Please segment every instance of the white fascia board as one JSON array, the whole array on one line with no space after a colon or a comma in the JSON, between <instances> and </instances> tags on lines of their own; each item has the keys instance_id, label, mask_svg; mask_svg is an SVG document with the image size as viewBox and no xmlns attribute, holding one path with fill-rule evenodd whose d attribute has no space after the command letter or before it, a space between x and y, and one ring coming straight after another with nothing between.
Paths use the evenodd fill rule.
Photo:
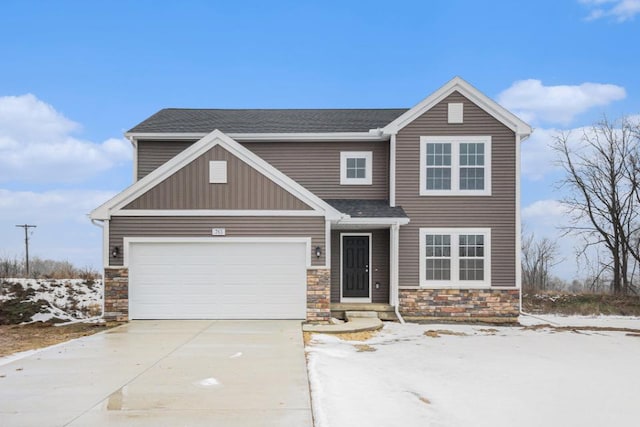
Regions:
<instances>
[{"instance_id":1,"label":"white fascia board","mask_svg":"<svg viewBox=\"0 0 640 427\"><path fill-rule=\"evenodd\" d=\"M387 141L390 136L374 132L328 132L324 133L230 133L226 135L236 141L275 141L310 142L333 141ZM200 139L206 136L207 133L134 133L125 133L126 138L144 140L189 140Z\"/></svg>"},{"instance_id":2,"label":"white fascia board","mask_svg":"<svg viewBox=\"0 0 640 427\"><path fill-rule=\"evenodd\" d=\"M237 157L310 206L314 209L323 212L328 219L337 219L343 216L340 212L293 180L278 170L249 150L220 131L215 130L155 170L91 212L90 219L109 219L111 215L117 212L136 198L157 185L165 179L218 144Z\"/></svg>"},{"instance_id":3,"label":"white fascia board","mask_svg":"<svg viewBox=\"0 0 640 427\"><path fill-rule=\"evenodd\" d=\"M531 134L532 130L531 126L526 123L484 94L460 77L455 77L412 108L400 116L383 128L383 132L387 134L396 134L415 119L429 110L455 91L459 92L513 131L522 137Z\"/></svg>"},{"instance_id":4,"label":"white fascia board","mask_svg":"<svg viewBox=\"0 0 640 427\"><path fill-rule=\"evenodd\" d=\"M405 225L410 222L410 218L378 217L358 217L356 218L350 217L344 218L336 222L337 223L345 225L395 225L393 224L401 225Z\"/></svg>"},{"instance_id":5,"label":"white fascia board","mask_svg":"<svg viewBox=\"0 0 640 427\"><path fill-rule=\"evenodd\" d=\"M125 217L132 216L138 217L147 216L204 216L208 217L231 216L254 217L270 216L277 217L289 216L293 217L324 216L323 212L315 210L223 210L191 209L190 210L178 209L155 210L151 209L147 210L143 209L125 209L113 212L111 216Z\"/></svg>"}]
</instances>

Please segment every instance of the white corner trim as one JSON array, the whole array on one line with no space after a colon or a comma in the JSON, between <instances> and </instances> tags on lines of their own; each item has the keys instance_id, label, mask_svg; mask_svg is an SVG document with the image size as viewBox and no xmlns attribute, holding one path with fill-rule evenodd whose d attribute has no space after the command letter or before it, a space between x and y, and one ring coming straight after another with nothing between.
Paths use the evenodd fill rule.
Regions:
<instances>
[{"instance_id":1,"label":"white corner trim","mask_svg":"<svg viewBox=\"0 0 640 427\"><path fill-rule=\"evenodd\" d=\"M396 207L396 134L392 134L390 138L389 163L389 203L391 207Z\"/></svg>"},{"instance_id":2,"label":"white corner trim","mask_svg":"<svg viewBox=\"0 0 640 427\"><path fill-rule=\"evenodd\" d=\"M342 151L340 154L340 185L372 185L373 163L373 153L370 151ZM365 178L351 178L347 177L347 160L355 158L365 158Z\"/></svg>"},{"instance_id":3,"label":"white corner trim","mask_svg":"<svg viewBox=\"0 0 640 427\"><path fill-rule=\"evenodd\" d=\"M211 243L221 244L236 243L304 243L306 246L306 268L312 268L311 261L311 238L303 237L123 237L123 267L129 268L130 245L137 243L200 243L204 244Z\"/></svg>"},{"instance_id":4,"label":"white corner trim","mask_svg":"<svg viewBox=\"0 0 640 427\"><path fill-rule=\"evenodd\" d=\"M487 288L491 287L491 268L492 264L491 249L491 228L420 228L419 231L419 287L432 289L459 288ZM459 280L459 245L457 237L462 234L481 234L485 236L484 247L484 280L480 281L463 281ZM426 278L426 255L425 236L428 234L442 234L451 236L451 254L450 259L451 279L447 281L428 281Z\"/></svg>"},{"instance_id":5,"label":"white corner trim","mask_svg":"<svg viewBox=\"0 0 640 427\"><path fill-rule=\"evenodd\" d=\"M328 218L335 219L342 217L342 214L323 200L281 172L240 144L227 136L219 130L215 130L146 176L91 212L90 217L94 219L106 219L135 199L160 183L165 179L216 145L220 145L228 151L261 173L316 210L323 212Z\"/></svg>"},{"instance_id":6,"label":"white corner trim","mask_svg":"<svg viewBox=\"0 0 640 427\"><path fill-rule=\"evenodd\" d=\"M395 134L418 117L432 108L456 90L457 91L484 110L517 134L523 136L531 134L532 130L531 126L526 123L484 94L460 77L455 77L416 105L383 128L383 133Z\"/></svg>"},{"instance_id":7,"label":"white corner trim","mask_svg":"<svg viewBox=\"0 0 640 427\"><path fill-rule=\"evenodd\" d=\"M110 238L109 220L103 220L103 266L107 268L110 264L110 246L109 242Z\"/></svg>"},{"instance_id":8,"label":"white corner trim","mask_svg":"<svg viewBox=\"0 0 640 427\"><path fill-rule=\"evenodd\" d=\"M492 137L487 135L479 136L447 136L424 136L420 137L420 168L419 175L420 187L419 196L492 196ZM426 152L425 148L428 143L439 143L437 142L451 143L451 190L426 190ZM484 190L459 190L460 159L459 150L460 143L475 143L483 143L485 147L484 160Z\"/></svg>"},{"instance_id":9,"label":"white corner trim","mask_svg":"<svg viewBox=\"0 0 640 427\"><path fill-rule=\"evenodd\" d=\"M133 147L133 176L132 183L135 183L138 179L138 147L137 140L134 138L130 138L130 141Z\"/></svg>"},{"instance_id":10,"label":"white corner trim","mask_svg":"<svg viewBox=\"0 0 640 427\"><path fill-rule=\"evenodd\" d=\"M134 209L122 209L112 213L111 216L129 217L134 216L204 216L212 217L225 216L239 216L258 217L269 216L280 217L287 216L296 217L319 216L324 216L323 212L312 210L221 210L210 210L202 209L186 210L178 209L156 210Z\"/></svg>"},{"instance_id":11,"label":"white corner trim","mask_svg":"<svg viewBox=\"0 0 640 427\"><path fill-rule=\"evenodd\" d=\"M331 268L331 253L332 249L331 236L331 221L326 219L325 224L325 268Z\"/></svg>"},{"instance_id":12,"label":"white corner trim","mask_svg":"<svg viewBox=\"0 0 640 427\"><path fill-rule=\"evenodd\" d=\"M273 141L310 142L333 141L384 141L388 140L389 136L381 133L361 132L327 132L323 133L227 133L229 137L237 141L249 142L254 141ZM148 132L132 132L124 134L127 138L132 138L154 140L198 140L206 136L209 133L182 133L178 132L170 133Z\"/></svg>"},{"instance_id":13,"label":"white corner trim","mask_svg":"<svg viewBox=\"0 0 640 427\"><path fill-rule=\"evenodd\" d=\"M372 263L372 233L345 232L341 232L339 237L340 241L340 251L339 255L340 261L340 302L346 302L344 303L352 302L371 303L372 299L372 270L373 272ZM343 236L369 236L369 258L368 262L369 278L369 295L367 298L351 297L343 297L343 262L344 258L343 245Z\"/></svg>"},{"instance_id":14,"label":"white corner trim","mask_svg":"<svg viewBox=\"0 0 640 427\"><path fill-rule=\"evenodd\" d=\"M515 273L515 286L520 290L522 286L522 268L521 263L522 239L521 232L522 234L521 211L521 139L519 135L516 135L516 177L516 185L515 210L516 214L515 223L516 230L515 231L515 265L516 270Z\"/></svg>"}]
</instances>

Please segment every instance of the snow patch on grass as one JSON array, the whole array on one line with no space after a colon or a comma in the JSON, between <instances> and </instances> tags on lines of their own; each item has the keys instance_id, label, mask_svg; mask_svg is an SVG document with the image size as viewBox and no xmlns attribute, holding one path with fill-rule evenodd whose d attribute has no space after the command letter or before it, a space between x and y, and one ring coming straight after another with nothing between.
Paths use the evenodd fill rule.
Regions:
<instances>
[{"instance_id":1,"label":"snow patch on grass","mask_svg":"<svg viewBox=\"0 0 640 427\"><path fill-rule=\"evenodd\" d=\"M520 327L490 327L475 325L428 325L387 323L379 334L364 342L346 341L327 335L314 335L307 348L309 376L311 385L314 415L317 427L356 425L385 426L401 425L498 427L507 426L533 427L543 425L636 425L636 399L640 392L640 366L637 362L640 340L617 331L558 331L547 328L533 330ZM592 322L588 326L608 327L619 322L626 328L640 327L640 319L623 319L600 316L592 318L558 316L555 320L564 325ZM366 344L377 351L358 352L355 344Z\"/></svg>"},{"instance_id":2,"label":"snow patch on grass","mask_svg":"<svg viewBox=\"0 0 640 427\"><path fill-rule=\"evenodd\" d=\"M16 309L14 314L19 318L20 311L29 312L27 319L22 318L22 323L26 323L41 321L71 322L79 320L86 320L101 315L102 308L103 288L101 280L68 279L34 279L13 278L0 280L0 304L7 309L3 311L5 316L11 316L10 304L15 304ZM21 323L0 318L5 323Z\"/></svg>"}]
</instances>

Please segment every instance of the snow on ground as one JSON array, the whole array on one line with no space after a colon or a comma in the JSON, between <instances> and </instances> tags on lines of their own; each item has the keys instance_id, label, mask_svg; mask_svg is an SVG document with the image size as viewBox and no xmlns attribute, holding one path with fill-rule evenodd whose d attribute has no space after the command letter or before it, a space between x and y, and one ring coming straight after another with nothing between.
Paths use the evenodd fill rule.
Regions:
<instances>
[{"instance_id":1,"label":"snow on ground","mask_svg":"<svg viewBox=\"0 0 640 427\"><path fill-rule=\"evenodd\" d=\"M315 335L307 349L314 414L317 427L346 426L475 426L509 427L560 426L637 426L640 389L640 337L619 331L561 331L550 328L496 327L473 325L428 325L387 323L379 334L365 342L345 341L331 335ZM603 327L626 320L623 327L640 328L640 319L607 318L600 316L590 319L590 325ZM561 321L566 325L586 326L588 317L542 316ZM436 330L449 331L440 333L434 338L423 333Z\"/></svg>"},{"instance_id":2,"label":"snow on ground","mask_svg":"<svg viewBox=\"0 0 640 427\"><path fill-rule=\"evenodd\" d=\"M68 322L88 319L101 314L103 293L101 280L88 281L83 279L37 279L9 278L0 280L3 292L0 292L0 302L15 298L15 293L8 291L10 284L19 284L29 293L25 300L34 302L41 300L47 301L47 306L43 311L32 316L31 322L46 321L55 318Z\"/></svg>"}]
</instances>

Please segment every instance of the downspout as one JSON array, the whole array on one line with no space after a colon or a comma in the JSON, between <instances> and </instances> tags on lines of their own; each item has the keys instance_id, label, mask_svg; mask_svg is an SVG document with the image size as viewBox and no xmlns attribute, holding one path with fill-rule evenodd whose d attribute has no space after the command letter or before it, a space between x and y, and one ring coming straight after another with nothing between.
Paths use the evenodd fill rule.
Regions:
<instances>
[{"instance_id":1,"label":"downspout","mask_svg":"<svg viewBox=\"0 0 640 427\"><path fill-rule=\"evenodd\" d=\"M104 265L103 265L101 277L102 277L102 285L103 289L102 302L102 307L101 313L102 311L102 316L100 317L104 318L105 310L105 272ZM104 234L104 224L103 220L101 220L91 219L91 223L96 226L102 229L103 237L102 235L103 241L105 237ZM102 255L103 263L104 261L104 253ZM103 251L101 251L104 252L104 244L103 245Z\"/></svg>"},{"instance_id":2,"label":"downspout","mask_svg":"<svg viewBox=\"0 0 640 427\"><path fill-rule=\"evenodd\" d=\"M391 252L393 256L392 263L392 270L391 283L394 309L396 316L401 324L406 324L399 310L399 302L400 304L399 295L398 272L398 255L399 233L399 223L391 224L392 231L391 236L392 236L391 247Z\"/></svg>"}]
</instances>

